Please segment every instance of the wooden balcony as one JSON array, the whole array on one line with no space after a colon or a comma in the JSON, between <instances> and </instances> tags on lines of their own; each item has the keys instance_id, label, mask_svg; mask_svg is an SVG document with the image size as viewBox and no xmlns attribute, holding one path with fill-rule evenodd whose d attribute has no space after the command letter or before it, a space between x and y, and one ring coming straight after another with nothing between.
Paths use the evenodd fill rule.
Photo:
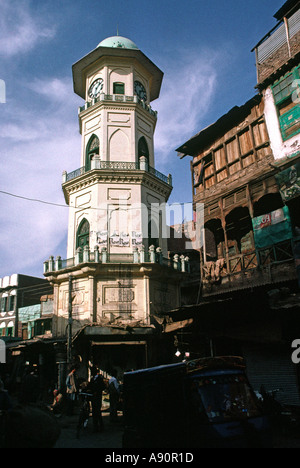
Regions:
<instances>
[{"instance_id":1,"label":"wooden balcony","mask_svg":"<svg viewBox=\"0 0 300 468\"><path fill-rule=\"evenodd\" d=\"M291 60L295 58L300 53L300 10L299 8L287 17L281 19L273 29L265 36L261 40L254 48L256 55L257 78L258 84L262 85L267 80L275 73Z\"/></svg>"},{"instance_id":2,"label":"wooden balcony","mask_svg":"<svg viewBox=\"0 0 300 468\"><path fill-rule=\"evenodd\" d=\"M201 266L202 268L203 296L217 295L243 289L248 289L265 285L277 284L297 280L297 275L295 263L295 247L300 244L300 236L265 248L255 250L238 255L229 257L227 262L225 259L220 259L215 262L209 262Z\"/></svg>"}]
</instances>

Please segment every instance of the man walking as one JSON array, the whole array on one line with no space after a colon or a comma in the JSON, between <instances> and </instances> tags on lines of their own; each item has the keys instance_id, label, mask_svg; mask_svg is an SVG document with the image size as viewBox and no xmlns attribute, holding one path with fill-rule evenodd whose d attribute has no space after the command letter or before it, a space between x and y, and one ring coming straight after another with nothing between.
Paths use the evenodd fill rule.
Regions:
<instances>
[{"instance_id":1,"label":"man walking","mask_svg":"<svg viewBox=\"0 0 300 468\"><path fill-rule=\"evenodd\" d=\"M88 391L92 394L91 401L92 406L93 428L93 432L99 432L104 429L101 408L102 410L102 391L106 388L103 377L101 374L99 369L92 368L92 378L90 383L88 387Z\"/></svg>"},{"instance_id":2,"label":"man walking","mask_svg":"<svg viewBox=\"0 0 300 468\"><path fill-rule=\"evenodd\" d=\"M110 420L113 422L117 422L118 419L117 412L119 401L120 393L120 389L119 384L116 377L117 375L116 371L113 371L108 383L108 387L110 398Z\"/></svg>"},{"instance_id":3,"label":"man walking","mask_svg":"<svg viewBox=\"0 0 300 468\"><path fill-rule=\"evenodd\" d=\"M66 390L68 406L67 407L67 415L72 416L74 411L74 407L76 398L77 389L76 378L76 373L75 375L76 370L74 367L69 374L68 374L66 382Z\"/></svg>"}]
</instances>

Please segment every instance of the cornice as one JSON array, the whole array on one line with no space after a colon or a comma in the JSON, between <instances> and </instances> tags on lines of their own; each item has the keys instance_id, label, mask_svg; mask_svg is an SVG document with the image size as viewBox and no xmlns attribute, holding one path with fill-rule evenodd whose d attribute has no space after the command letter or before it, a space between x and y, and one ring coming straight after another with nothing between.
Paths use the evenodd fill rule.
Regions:
<instances>
[{"instance_id":1,"label":"cornice","mask_svg":"<svg viewBox=\"0 0 300 468\"><path fill-rule=\"evenodd\" d=\"M106 263L96 263L89 262L75 266L52 272L44 273L44 275L53 286L68 282L70 274L75 279L82 279L92 277L99 281L108 277L115 278L120 272L120 264ZM137 264L131 263L123 263L135 278L152 277L156 280L164 280L167 278L175 282L179 282L188 275L187 274L169 267L166 267L156 263L142 263Z\"/></svg>"},{"instance_id":2,"label":"cornice","mask_svg":"<svg viewBox=\"0 0 300 468\"><path fill-rule=\"evenodd\" d=\"M80 111L80 107L78 114L81 121L87 116L98 111L103 109L108 110L116 110L117 107L121 111L134 111L141 112L152 120L156 122L157 118L155 111L151 112L145 107L138 102L130 101L125 101L127 102L122 101L114 100L116 101L110 100L101 100L91 105L85 109Z\"/></svg>"},{"instance_id":3,"label":"cornice","mask_svg":"<svg viewBox=\"0 0 300 468\"><path fill-rule=\"evenodd\" d=\"M66 203L69 204L70 199L70 195L88 187L90 187L99 184L114 184L143 185L162 195L167 200L171 193L172 187L148 172L144 171L132 171L128 170L124 171L115 171L94 169L70 181L64 183L62 187Z\"/></svg>"}]
</instances>

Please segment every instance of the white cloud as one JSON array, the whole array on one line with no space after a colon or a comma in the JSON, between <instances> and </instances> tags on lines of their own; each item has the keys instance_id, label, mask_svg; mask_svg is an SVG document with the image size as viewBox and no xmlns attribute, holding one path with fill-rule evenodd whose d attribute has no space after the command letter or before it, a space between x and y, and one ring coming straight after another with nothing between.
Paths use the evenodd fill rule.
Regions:
<instances>
[{"instance_id":1,"label":"white cloud","mask_svg":"<svg viewBox=\"0 0 300 468\"><path fill-rule=\"evenodd\" d=\"M0 55L6 57L10 57L23 52L27 52L37 45L40 40L52 38L55 34L55 30L54 27L50 27L40 18L30 13L29 4L27 0L0 0L0 9L1 13L0 20Z\"/></svg>"},{"instance_id":2,"label":"white cloud","mask_svg":"<svg viewBox=\"0 0 300 468\"><path fill-rule=\"evenodd\" d=\"M49 100L63 102L65 106L65 102L69 102L72 94L71 81L68 79L59 79L55 77L54 78L42 79L36 79L31 83L27 86L36 93L47 98ZM71 99L72 103L74 101Z\"/></svg>"},{"instance_id":3,"label":"white cloud","mask_svg":"<svg viewBox=\"0 0 300 468\"><path fill-rule=\"evenodd\" d=\"M5 123L0 128L1 161L0 170L0 190L24 197L65 205L61 187L63 169L73 170L80 166L80 157L81 139L78 129L77 112L78 98L72 93L72 83L70 79L49 78L44 81L35 82L27 88L41 94L40 90L48 89L47 99L43 100L38 109L32 110L20 102L14 102ZM68 208L48 205L0 193L0 256L0 277L14 273L27 273L41 276L43 271L43 261L54 255L66 256L66 246L58 253L57 248L65 239L68 223ZM62 99L59 105L58 93Z\"/></svg>"},{"instance_id":4,"label":"white cloud","mask_svg":"<svg viewBox=\"0 0 300 468\"><path fill-rule=\"evenodd\" d=\"M209 109L214 97L214 93L218 82L219 71L217 66L220 62L219 57L219 53L205 51L198 53L182 52L175 57L177 61L169 63L166 68L159 101L153 103L153 108L158 111L158 122L155 137L155 150L159 155L159 160L163 164L168 162L168 155L175 150L176 146L182 143L186 138L190 138L195 133L199 131L201 123Z\"/></svg>"}]
</instances>

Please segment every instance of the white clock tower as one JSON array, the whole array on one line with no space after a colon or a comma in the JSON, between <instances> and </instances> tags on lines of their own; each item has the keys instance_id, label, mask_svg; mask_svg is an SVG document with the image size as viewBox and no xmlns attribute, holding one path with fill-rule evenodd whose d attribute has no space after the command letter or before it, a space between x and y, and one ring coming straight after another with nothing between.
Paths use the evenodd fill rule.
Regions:
<instances>
[{"instance_id":1,"label":"white clock tower","mask_svg":"<svg viewBox=\"0 0 300 468\"><path fill-rule=\"evenodd\" d=\"M79 127L82 138L80 167L72 172L63 174L63 190L66 202L69 206L67 260L51 257L45 264L45 275L54 286L54 303L55 313L54 334L58 336L65 334L68 317L73 333L85 327L83 334L101 345L101 359L108 367L111 357L108 347L124 341L130 346L144 343L142 364L148 363L149 353L147 337L155 335L156 324L153 317L180 306L180 282L187 269L187 262L185 258L168 259L165 211L165 206L172 189L171 175L166 176L155 169L153 138L158 114L151 108L150 103L159 97L163 74L138 48L131 40L118 36L105 39L91 52L73 65L74 91L85 101L79 109ZM136 345L123 366L135 368L136 351L142 347ZM115 332L117 325L122 330L121 337ZM72 317L70 322L70 297Z\"/></svg>"},{"instance_id":2,"label":"white clock tower","mask_svg":"<svg viewBox=\"0 0 300 468\"><path fill-rule=\"evenodd\" d=\"M66 174L63 186L66 201L70 207L68 246L68 258L74 257L77 249L87 244L93 249L96 245L107 248L108 254L121 253L131 253L134 246L142 244L149 248L151 243L162 249L163 255L167 256L167 244L161 228L165 222L163 208L171 192L171 176L167 177L155 170L153 139L157 116L149 104L159 96L163 73L128 39L117 36L102 41L95 50L73 65L74 91L86 101L79 111L80 132L82 136L81 167L70 174Z\"/></svg>"}]
</instances>

